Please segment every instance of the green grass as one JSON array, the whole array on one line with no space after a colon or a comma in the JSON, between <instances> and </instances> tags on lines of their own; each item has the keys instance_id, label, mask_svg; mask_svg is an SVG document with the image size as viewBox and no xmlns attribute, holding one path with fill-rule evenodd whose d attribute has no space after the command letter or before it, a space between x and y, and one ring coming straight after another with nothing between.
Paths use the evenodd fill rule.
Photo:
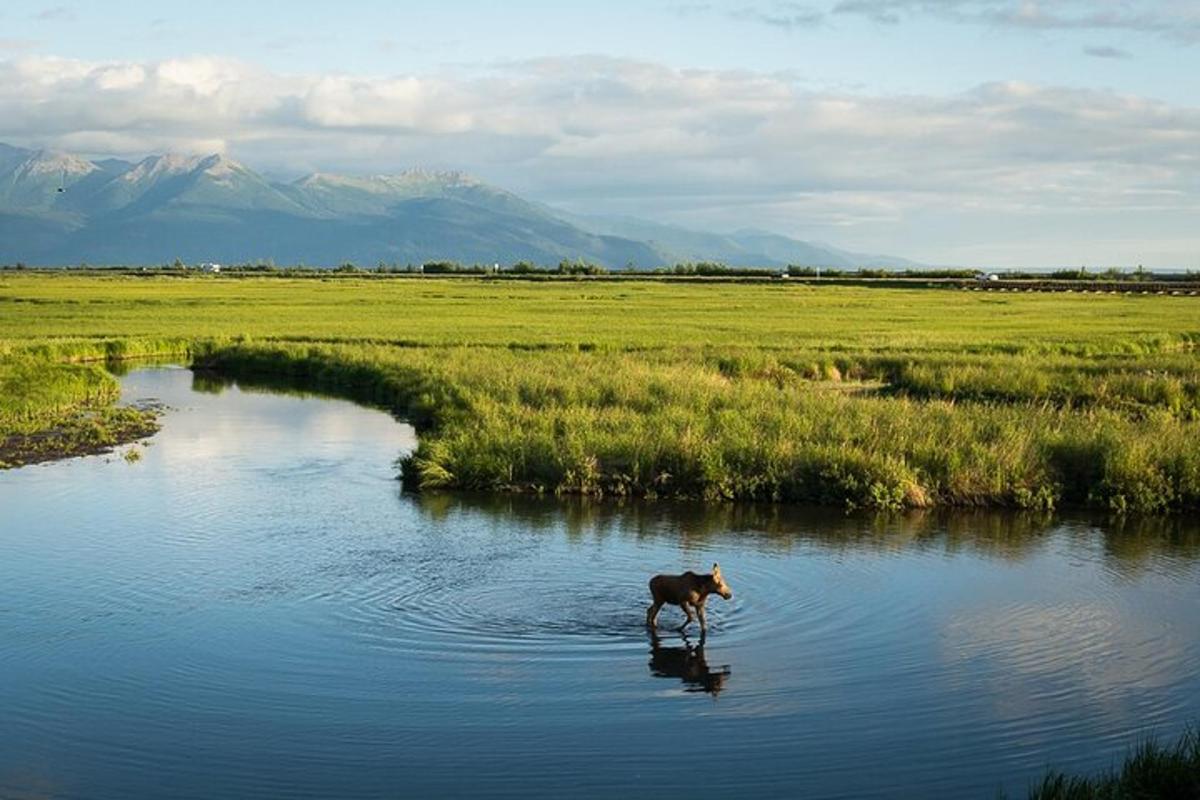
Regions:
<instances>
[{"instance_id":1,"label":"green grass","mask_svg":"<svg viewBox=\"0 0 1200 800\"><path fill-rule=\"evenodd\" d=\"M75 359L174 351L238 378L270 377L337 392L392 409L421 428L421 447L405 465L405 480L420 487L763 500L881 508L939 505L1044 508L1081 504L1114 510L1173 511L1200 509L1200 301L1190 297L987 293L953 290L750 284L555 281L539 283L461 279L135 277L7 274L0 278L0 367L22 377L6 384L0 426L35 425L47 409L107 401L82 389L105 381Z\"/></svg>"},{"instance_id":2,"label":"green grass","mask_svg":"<svg viewBox=\"0 0 1200 800\"><path fill-rule=\"evenodd\" d=\"M772 284L706 284L641 281L594 283L585 281L521 282L478 279L391 279L333 276L300 278L150 277L25 274L0 272L0 339L15 337L157 338L234 337L436 345L590 346L623 349L710 345L778 349L802 348L836 352L1068 353L1077 355L1132 354L1169 350L1200 337L1196 299L1187 297L1031 294L994 295L970 291Z\"/></svg>"},{"instance_id":3,"label":"green grass","mask_svg":"<svg viewBox=\"0 0 1200 800\"><path fill-rule=\"evenodd\" d=\"M1145 741L1130 752L1120 768L1094 777L1070 776L1060 772L1051 772L1028 793L1031 800L1187 800L1200 797L1200 737L1195 730L1189 730L1175 744L1163 745L1153 739Z\"/></svg>"},{"instance_id":4,"label":"green grass","mask_svg":"<svg viewBox=\"0 0 1200 800\"><path fill-rule=\"evenodd\" d=\"M75 455L105 451L116 445L146 436L157 429L154 411L113 406L119 395L119 387L115 378L99 365L62 363L27 353L0 359L0 468L18 466Z\"/></svg>"}]
</instances>

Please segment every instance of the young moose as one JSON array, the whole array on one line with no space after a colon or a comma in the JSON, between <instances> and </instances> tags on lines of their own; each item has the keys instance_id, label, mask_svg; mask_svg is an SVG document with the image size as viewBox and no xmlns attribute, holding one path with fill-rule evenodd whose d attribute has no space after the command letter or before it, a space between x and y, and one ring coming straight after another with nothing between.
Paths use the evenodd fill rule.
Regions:
<instances>
[{"instance_id":1,"label":"young moose","mask_svg":"<svg viewBox=\"0 0 1200 800\"><path fill-rule=\"evenodd\" d=\"M712 574L702 575L688 571L680 575L657 575L650 580L649 586L653 602L647 609L646 622L651 628L655 627L659 611L664 604L668 603L680 606L686 616L685 622L680 626L680 630L686 628L693 620L693 609L698 617L702 631L706 629L705 603L709 594L716 593L725 599L732 599L732 591L722 578L719 565L714 562Z\"/></svg>"}]
</instances>

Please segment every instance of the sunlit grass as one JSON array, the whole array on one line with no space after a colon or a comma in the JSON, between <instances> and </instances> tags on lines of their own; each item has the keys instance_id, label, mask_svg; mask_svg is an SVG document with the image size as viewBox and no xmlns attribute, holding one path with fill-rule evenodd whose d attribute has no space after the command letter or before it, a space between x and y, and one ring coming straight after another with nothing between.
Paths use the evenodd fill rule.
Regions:
<instances>
[{"instance_id":1,"label":"sunlit grass","mask_svg":"<svg viewBox=\"0 0 1200 800\"><path fill-rule=\"evenodd\" d=\"M766 500L890 508L941 505L1046 508L1061 505L1089 505L1115 509L1168 510L1200 506L1200 449L1195 446L1198 423L1149 405L1134 415L1105 406L1063 407L1048 403L953 402L866 391L837 392L826 382L813 383L777 364L733 377L702 354L672 350L631 353L498 350L364 346L226 344L202 359L223 372L244 376L279 374L300 382L340 390L393 409L425 428L420 447L406 466L408 480L421 487Z\"/></svg>"},{"instance_id":2,"label":"sunlit grass","mask_svg":"<svg viewBox=\"0 0 1200 800\"><path fill-rule=\"evenodd\" d=\"M1081 355L1159 352L1200 334L1195 298L1125 295L991 294L949 289L886 289L856 286L811 287L798 284L707 284L644 282L596 283L584 281L524 282L471 279L270 278L90 276L0 273L0 339L35 337L249 337L336 341L479 345L509 345L626 348L705 345L885 352L945 350L956 353L1066 352Z\"/></svg>"},{"instance_id":3,"label":"sunlit grass","mask_svg":"<svg viewBox=\"0 0 1200 800\"><path fill-rule=\"evenodd\" d=\"M642 282L617 283L345 278L117 278L35 275L0 277L0 362L21 378L8 382L0 425L35 425L40 410L109 400L83 391L104 385L103 372L70 359L170 352L195 355L214 368L240 376L273 375L357 397L395 410L422 428L421 446L405 466L406 481L424 487L763 500L890 508L941 505L1047 508L1068 505L1159 511L1200 508L1200 374L1195 348L1200 339L1200 302L1187 297L1025 294L996 297L959 290Z\"/></svg>"}]
</instances>

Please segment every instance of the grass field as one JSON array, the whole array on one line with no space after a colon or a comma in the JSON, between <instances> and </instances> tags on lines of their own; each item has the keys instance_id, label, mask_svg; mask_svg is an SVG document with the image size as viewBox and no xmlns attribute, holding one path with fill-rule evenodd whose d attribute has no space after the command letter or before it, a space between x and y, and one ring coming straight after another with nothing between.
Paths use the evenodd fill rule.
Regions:
<instances>
[{"instance_id":1,"label":"grass field","mask_svg":"<svg viewBox=\"0 0 1200 800\"><path fill-rule=\"evenodd\" d=\"M884 508L947 505L1038 507L1086 505L1116 510L1166 511L1200 509L1200 298L1168 296L986 293L956 290L720 283L545 281L353 277L135 277L0 273L0 441L58 423L64 412L111 403L113 379L80 359L177 352L240 379L279 378L384 405L421 428L421 448L405 466L405 479L415 486L784 501Z\"/></svg>"}]
</instances>

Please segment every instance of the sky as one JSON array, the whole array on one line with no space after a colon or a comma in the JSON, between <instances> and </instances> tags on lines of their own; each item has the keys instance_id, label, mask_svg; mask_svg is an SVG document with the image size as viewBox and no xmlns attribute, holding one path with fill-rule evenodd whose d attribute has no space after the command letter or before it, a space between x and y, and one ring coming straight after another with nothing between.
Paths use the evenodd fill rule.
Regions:
<instances>
[{"instance_id":1,"label":"sky","mask_svg":"<svg viewBox=\"0 0 1200 800\"><path fill-rule=\"evenodd\" d=\"M718 231L756 227L860 251L897 255L931 264L996 266L1123 265L1200 269L1200 0L807 0L803 2L434 2L147 2L143 0L5 1L0 7L0 142L102 156L139 157L158 152L222 153L281 179L316 171L374 174L420 167L464 170L494 184L575 213L627 215Z\"/></svg>"}]
</instances>

